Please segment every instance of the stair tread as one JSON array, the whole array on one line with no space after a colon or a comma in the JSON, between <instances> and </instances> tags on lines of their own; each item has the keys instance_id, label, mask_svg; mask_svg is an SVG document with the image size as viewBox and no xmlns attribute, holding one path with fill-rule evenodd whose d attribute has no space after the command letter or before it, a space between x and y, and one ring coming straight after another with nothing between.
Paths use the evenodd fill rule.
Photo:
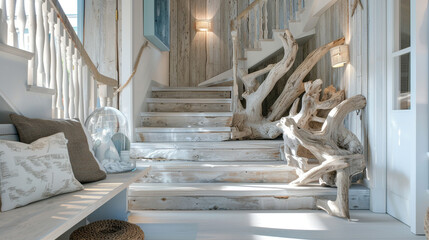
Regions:
<instances>
[{"instance_id":1,"label":"stair tread","mask_svg":"<svg viewBox=\"0 0 429 240\"><path fill-rule=\"evenodd\" d=\"M130 196L168 196L172 197L177 196L234 196L238 197L243 196L317 196L336 195L337 188L323 187L317 184L313 184L302 186L295 186L283 183L145 183L143 184L135 183L130 186ZM369 194L369 189L363 185L353 184L350 189L350 194Z\"/></svg>"},{"instance_id":2,"label":"stair tread","mask_svg":"<svg viewBox=\"0 0 429 240\"><path fill-rule=\"evenodd\" d=\"M276 161L254 162L233 162L217 162L213 161L201 162L179 161L159 162L151 162L137 161L138 167L152 167L152 169L172 169L183 168L183 171L193 171L196 169L206 169L232 171L238 171L244 168L251 170L261 170L265 169L278 170L282 170L286 169L288 170L292 170L295 168L289 167L285 161Z\"/></svg>"},{"instance_id":3,"label":"stair tread","mask_svg":"<svg viewBox=\"0 0 429 240\"><path fill-rule=\"evenodd\" d=\"M194 103L198 104L211 103L232 103L232 99L220 98L173 98L147 98L146 101L148 103Z\"/></svg>"},{"instance_id":4,"label":"stair tread","mask_svg":"<svg viewBox=\"0 0 429 240\"><path fill-rule=\"evenodd\" d=\"M141 112L140 116L145 117L149 117L154 116L158 117L167 116L179 117L183 116L184 117L229 117L233 116L233 112Z\"/></svg>"},{"instance_id":5,"label":"stair tread","mask_svg":"<svg viewBox=\"0 0 429 240\"><path fill-rule=\"evenodd\" d=\"M169 91L173 92L174 91L204 91L212 91L210 92L217 91L232 91L232 87L226 86L224 87L152 87L152 91Z\"/></svg>"},{"instance_id":6,"label":"stair tread","mask_svg":"<svg viewBox=\"0 0 429 240\"><path fill-rule=\"evenodd\" d=\"M245 149L266 148L270 149L274 148L278 148L283 145L283 140L244 140L240 141L235 141L213 142L165 142L159 143L153 142L131 143L131 148L148 148L167 149L165 148L172 149L198 148L207 149L217 149L215 148L223 149L227 148L228 149Z\"/></svg>"},{"instance_id":7,"label":"stair tread","mask_svg":"<svg viewBox=\"0 0 429 240\"><path fill-rule=\"evenodd\" d=\"M231 128L229 127L185 127L181 128L175 127L176 128L166 127L139 127L135 129L137 133L144 133L142 132L151 133L189 133L208 132L231 132Z\"/></svg>"}]
</instances>

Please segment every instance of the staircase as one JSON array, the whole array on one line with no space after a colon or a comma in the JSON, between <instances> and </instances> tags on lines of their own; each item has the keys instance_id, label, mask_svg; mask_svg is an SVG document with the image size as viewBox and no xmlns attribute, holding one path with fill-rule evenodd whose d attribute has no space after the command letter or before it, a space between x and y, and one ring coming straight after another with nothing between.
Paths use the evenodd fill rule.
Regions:
<instances>
[{"instance_id":1,"label":"staircase","mask_svg":"<svg viewBox=\"0 0 429 240\"><path fill-rule=\"evenodd\" d=\"M293 187L286 184L297 178L294 170L286 164L282 155L283 140L229 141L232 121L231 102L231 87L206 87L204 88L152 88L152 96L147 101L149 112L141 112L141 127L137 128L138 142L131 145L131 156L138 160L137 166L152 166L152 172L129 187L129 207L133 210L273 210L296 209L315 209L315 196L335 199L336 189L317 186L305 187ZM361 186L353 186L350 191L350 207L354 209L369 209L369 190Z\"/></svg>"}]
</instances>

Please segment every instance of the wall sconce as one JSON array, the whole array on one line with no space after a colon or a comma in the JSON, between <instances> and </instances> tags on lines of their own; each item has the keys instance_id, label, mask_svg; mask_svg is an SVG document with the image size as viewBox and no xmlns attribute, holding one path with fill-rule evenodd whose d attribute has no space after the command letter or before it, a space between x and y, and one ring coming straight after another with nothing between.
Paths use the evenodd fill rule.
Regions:
<instances>
[{"instance_id":1,"label":"wall sconce","mask_svg":"<svg viewBox=\"0 0 429 240\"><path fill-rule=\"evenodd\" d=\"M330 49L331 61L332 67L335 68L342 67L347 63L349 62L349 49L348 45L339 45L341 46L337 46Z\"/></svg>"},{"instance_id":2,"label":"wall sconce","mask_svg":"<svg viewBox=\"0 0 429 240\"><path fill-rule=\"evenodd\" d=\"M199 31L204 32L208 32L210 30L211 24L209 20L197 20L196 23L196 30Z\"/></svg>"}]
</instances>

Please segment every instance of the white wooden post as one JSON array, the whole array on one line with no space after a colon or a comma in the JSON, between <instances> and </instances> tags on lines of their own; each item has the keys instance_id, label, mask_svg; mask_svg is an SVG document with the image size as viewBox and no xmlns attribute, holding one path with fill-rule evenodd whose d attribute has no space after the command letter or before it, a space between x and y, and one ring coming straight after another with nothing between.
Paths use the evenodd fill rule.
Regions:
<instances>
[{"instance_id":1,"label":"white wooden post","mask_svg":"<svg viewBox=\"0 0 429 240\"><path fill-rule=\"evenodd\" d=\"M73 75L71 88L69 88L74 90L70 92L71 97L71 101L73 101L73 107L72 105L73 113L72 115L74 119L75 118L78 117L79 98L78 81L78 64L77 49L73 47L73 52L74 52L72 57L73 59L73 66L72 71Z\"/></svg>"},{"instance_id":2,"label":"white wooden post","mask_svg":"<svg viewBox=\"0 0 429 240\"><path fill-rule=\"evenodd\" d=\"M83 77L83 67L82 58L78 52L78 82L77 80L78 86L79 95L78 104L78 116L82 123L84 123L85 119L84 112L84 104Z\"/></svg>"},{"instance_id":3,"label":"white wooden post","mask_svg":"<svg viewBox=\"0 0 429 240\"><path fill-rule=\"evenodd\" d=\"M25 49L25 43L24 39L26 22L26 15L25 11L24 0L17 0L17 25L19 30L18 43L19 48L24 49Z\"/></svg>"},{"instance_id":4,"label":"white wooden post","mask_svg":"<svg viewBox=\"0 0 429 240\"><path fill-rule=\"evenodd\" d=\"M56 39L54 27L55 25L56 16L53 9L51 8L49 13L48 14L49 27L50 37L50 80L50 88L56 90L56 92L52 97L52 115L53 119L58 117L58 113L57 102L58 94L57 87L58 89L56 77L57 77L56 69L57 65L55 42Z\"/></svg>"},{"instance_id":5,"label":"white wooden post","mask_svg":"<svg viewBox=\"0 0 429 240\"><path fill-rule=\"evenodd\" d=\"M43 58L45 41L44 40L45 36L44 35L44 29L43 20L42 5L44 1L45 0L36 0L36 6L35 4L36 14L36 42L37 70L37 86L43 87L44 86L45 73Z\"/></svg>"},{"instance_id":6,"label":"white wooden post","mask_svg":"<svg viewBox=\"0 0 429 240\"><path fill-rule=\"evenodd\" d=\"M264 38L263 25L264 21L263 10L263 5L265 1L265 0L264 1L260 1L259 4L259 14L258 18L259 22L259 38L258 38L259 40Z\"/></svg>"},{"instance_id":7,"label":"white wooden post","mask_svg":"<svg viewBox=\"0 0 429 240\"><path fill-rule=\"evenodd\" d=\"M67 34L68 43L66 56L67 60L68 81L67 87L68 91L68 96L67 94L68 102L68 110L69 118L73 118L75 113L74 110L74 92L73 73L73 48L73 44L69 36Z\"/></svg>"},{"instance_id":8,"label":"white wooden post","mask_svg":"<svg viewBox=\"0 0 429 240\"><path fill-rule=\"evenodd\" d=\"M275 27L277 30L280 29L280 6L279 1L281 0L275 0L275 25L276 23Z\"/></svg>"},{"instance_id":9,"label":"white wooden post","mask_svg":"<svg viewBox=\"0 0 429 240\"><path fill-rule=\"evenodd\" d=\"M15 19L16 1L14 0L7 0L6 5L7 9L8 21L8 45L15 47L18 47L18 42L16 28L15 23Z\"/></svg>"},{"instance_id":10,"label":"white wooden post","mask_svg":"<svg viewBox=\"0 0 429 240\"><path fill-rule=\"evenodd\" d=\"M27 50L33 53L35 53L36 45L35 41L36 37L36 24L35 7L34 0L25 0L25 11L28 17L27 23L27 27L29 32L29 40ZM36 69L35 62L36 56L34 56L28 63L28 84L31 85L37 85L36 71L34 70Z\"/></svg>"},{"instance_id":11,"label":"white wooden post","mask_svg":"<svg viewBox=\"0 0 429 240\"><path fill-rule=\"evenodd\" d=\"M90 98L91 94L90 91L91 87L89 73L88 68L85 64L81 58L82 64L82 82L83 88L82 86L83 92L83 109L84 115L83 120L84 122L87 118L89 114L90 102Z\"/></svg>"},{"instance_id":12,"label":"white wooden post","mask_svg":"<svg viewBox=\"0 0 429 240\"><path fill-rule=\"evenodd\" d=\"M45 1L42 6L42 16L44 32L44 53L43 51L44 71L45 75L44 82L44 87L50 88L50 69L51 63L50 46L49 33L48 12L48 1Z\"/></svg>"},{"instance_id":13,"label":"white wooden post","mask_svg":"<svg viewBox=\"0 0 429 240\"><path fill-rule=\"evenodd\" d=\"M63 74L62 79L63 99L64 107L64 118L69 118L69 91L68 86L69 88L68 75L68 63L67 54L66 56L67 50L68 38L67 33L65 29L63 29L63 36L61 39L61 52L63 65L62 70Z\"/></svg>"},{"instance_id":14,"label":"white wooden post","mask_svg":"<svg viewBox=\"0 0 429 240\"><path fill-rule=\"evenodd\" d=\"M56 91L57 95L56 107L58 110L58 118L64 118L63 94L63 65L62 44L63 46L61 39L62 39L61 34L61 22L58 18L57 21L55 25L55 32L56 54L56 77L57 87ZM54 14L54 18L56 18L55 11Z\"/></svg>"},{"instance_id":15,"label":"white wooden post","mask_svg":"<svg viewBox=\"0 0 429 240\"><path fill-rule=\"evenodd\" d=\"M7 0L0 0L0 39L0 43L7 44L7 39L8 31L7 20L6 1Z\"/></svg>"}]
</instances>

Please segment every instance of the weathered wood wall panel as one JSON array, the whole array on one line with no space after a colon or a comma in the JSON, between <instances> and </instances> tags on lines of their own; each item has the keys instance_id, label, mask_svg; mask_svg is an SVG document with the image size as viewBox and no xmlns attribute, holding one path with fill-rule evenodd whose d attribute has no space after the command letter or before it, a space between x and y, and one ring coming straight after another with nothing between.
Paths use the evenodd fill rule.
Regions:
<instances>
[{"instance_id":1,"label":"weathered wood wall panel","mask_svg":"<svg viewBox=\"0 0 429 240\"><path fill-rule=\"evenodd\" d=\"M100 73L112 78L117 79L118 73L117 74L116 31L116 0L85 0L84 41L84 46L91 59L97 67Z\"/></svg>"},{"instance_id":2,"label":"weathered wood wall panel","mask_svg":"<svg viewBox=\"0 0 429 240\"><path fill-rule=\"evenodd\" d=\"M236 17L241 11L245 9L252 0L170 0L170 7L171 26L170 33L171 37L170 56L170 86L196 86L200 83L232 68L232 41L230 31L230 21ZM211 20L211 32L196 32L195 25L196 20L205 20L207 19Z\"/></svg>"}]
</instances>

